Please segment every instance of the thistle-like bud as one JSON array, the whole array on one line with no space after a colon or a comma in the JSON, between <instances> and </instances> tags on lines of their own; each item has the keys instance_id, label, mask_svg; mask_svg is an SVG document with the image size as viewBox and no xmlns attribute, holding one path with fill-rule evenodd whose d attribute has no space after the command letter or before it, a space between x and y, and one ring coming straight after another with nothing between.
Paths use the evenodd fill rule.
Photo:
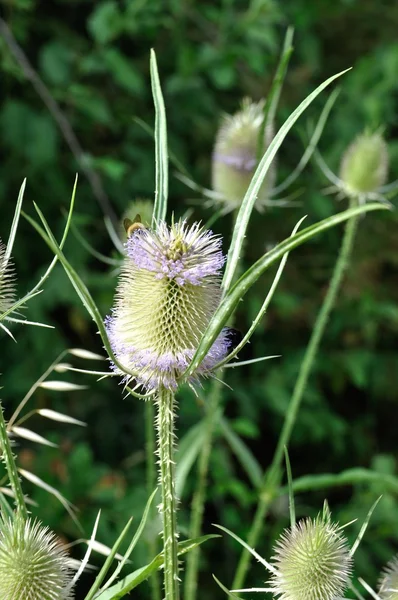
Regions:
<instances>
[{"instance_id":1,"label":"thistle-like bud","mask_svg":"<svg viewBox=\"0 0 398 600\"><path fill-rule=\"evenodd\" d=\"M379 586L380 585L378 594L381 600L398 600L398 555L389 562L383 571L382 575Z\"/></svg>"},{"instance_id":2,"label":"thistle-like bud","mask_svg":"<svg viewBox=\"0 0 398 600\"><path fill-rule=\"evenodd\" d=\"M190 228L184 220L169 227L162 221L156 230L141 228L133 231L126 244L127 253L120 277L112 316L106 319L107 332L114 353L119 362L134 374L135 380L149 390L158 389L161 385L173 391L177 386L177 380L189 364L199 344L201 338L220 300L220 272L225 260L221 250L221 239L213 235L211 231L203 230L197 222ZM227 329L220 334L194 376L209 374L214 366L226 355L229 345L229 333ZM132 376L127 376L124 380L129 381ZM117 373L124 374L115 367Z\"/></svg>"},{"instance_id":3,"label":"thistle-like bud","mask_svg":"<svg viewBox=\"0 0 398 600\"><path fill-rule=\"evenodd\" d=\"M6 247L0 239L0 314L1 314L10 308L15 301L15 275L12 267L10 261L6 261Z\"/></svg>"},{"instance_id":4,"label":"thistle-like bud","mask_svg":"<svg viewBox=\"0 0 398 600\"><path fill-rule=\"evenodd\" d=\"M325 511L315 519L303 519L292 528L285 531L277 543L272 563L275 568L275 572L269 582L274 594L284 600L335 600L342 597L349 583L352 567L352 560L346 538L342 534L339 526L331 522L329 510Z\"/></svg>"},{"instance_id":5,"label":"thistle-like bud","mask_svg":"<svg viewBox=\"0 0 398 600\"><path fill-rule=\"evenodd\" d=\"M25 521L16 515L13 519L4 518L0 519L0 599L5 600L69 600L74 596L68 587L71 577L69 559L56 537L47 527L43 527L39 522L34 522L30 520Z\"/></svg>"},{"instance_id":6,"label":"thistle-like bud","mask_svg":"<svg viewBox=\"0 0 398 600\"><path fill-rule=\"evenodd\" d=\"M233 209L241 204L258 164L258 151L260 138L264 120L264 101L253 103L249 98L243 100L241 110L234 115L225 115L217 135L213 153L212 170L212 186L214 191L218 193L226 205ZM256 207L260 209L268 199L275 179L275 170L271 167L260 189L256 203ZM273 137L272 128L268 127L263 131L263 154Z\"/></svg>"},{"instance_id":7,"label":"thistle-like bud","mask_svg":"<svg viewBox=\"0 0 398 600\"><path fill-rule=\"evenodd\" d=\"M358 136L345 152L341 164L339 176L344 185L344 188L348 196L358 197L365 196L370 193L377 193L380 187L386 183L388 172L388 150L386 142L380 133L370 133L365 131L364 133Z\"/></svg>"}]
</instances>

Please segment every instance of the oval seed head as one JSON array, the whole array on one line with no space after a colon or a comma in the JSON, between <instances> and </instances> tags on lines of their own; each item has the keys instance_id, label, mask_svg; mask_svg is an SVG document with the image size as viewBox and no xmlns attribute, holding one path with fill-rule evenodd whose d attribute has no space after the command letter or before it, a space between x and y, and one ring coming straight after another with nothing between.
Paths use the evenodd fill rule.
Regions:
<instances>
[{"instance_id":1,"label":"oval seed head","mask_svg":"<svg viewBox=\"0 0 398 600\"><path fill-rule=\"evenodd\" d=\"M352 562L346 538L342 535L338 526L330 521L329 515L325 513L314 519L303 519L292 528L285 531L277 543L272 563L276 570L270 581L274 594L284 600L335 600L342 597L349 583L352 569Z\"/></svg>"},{"instance_id":2,"label":"oval seed head","mask_svg":"<svg viewBox=\"0 0 398 600\"><path fill-rule=\"evenodd\" d=\"M5 255L6 251L6 247L0 239L0 314L9 309L15 303L15 274L10 261L6 262Z\"/></svg>"},{"instance_id":3,"label":"oval seed head","mask_svg":"<svg viewBox=\"0 0 398 600\"><path fill-rule=\"evenodd\" d=\"M217 135L212 159L212 184L213 190L219 193L225 203L231 210L240 205L245 195L251 180L258 165L257 155L260 135L264 119L264 101L253 103L249 98L243 100L241 110L234 115L225 115ZM259 210L267 200L275 178L275 170L272 166L263 182L256 201L256 206ZM272 128L268 127L264 132L262 154L266 150L273 136Z\"/></svg>"},{"instance_id":4,"label":"oval seed head","mask_svg":"<svg viewBox=\"0 0 398 600\"><path fill-rule=\"evenodd\" d=\"M340 169L340 178L343 182L346 193L350 196L359 196L378 191L378 189L386 183L388 174L388 150L386 142L380 133L373 133L365 132L356 138L354 142L350 145L343 156Z\"/></svg>"},{"instance_id":5,"label":"oval seed head","mask_svg":"<svg viewBox=\"0 0 398 600\"><path fill-rule=\"evenodd\" d=\"M389 562L383 571L382 575L379 586L380 585L378 594L381 600L398 600L398 555Z\"/></svg>"},{"instance_id":6,"label":"oval seed head","mask_svg":"<svg viewBox=\"0 0 398 600\"><path fill-rule=\"evenodd\" d=\"M112 315L106 319L107 333L114 353L119 362L132 371L137 382L149 390L163 386L169 389L177 389L177 379L190 363L205 330L220 301L220 272L225 260L221 250L221 239L213 235L211 231L202 230L197 222L190 228L185 221L180 221L169 228L163 221L156 231L149 229L136 229L126 242L127 255L121 272ZM208 375L216 364L226 355L229 345L229 331L224 329L197 370L193 380L197 380L199 375ZM116 372L123 375L119 368L113 367ZM127 375L125 381L133 378Z\"/></svg>"},{"instance_id":7,"label":"oval seed head","mask_svg":"<svg viewBox=\"0 0 398 600\"><path fill-rule=\"evenodd\" d=\"M56 537L48 528L30 519L25 522L21 517L16 516L12 519L1 518L0 523L0 599L5 600L70 600L74 596L68 587L71 577L69 559Z\"/></svg>"}]
</instances>

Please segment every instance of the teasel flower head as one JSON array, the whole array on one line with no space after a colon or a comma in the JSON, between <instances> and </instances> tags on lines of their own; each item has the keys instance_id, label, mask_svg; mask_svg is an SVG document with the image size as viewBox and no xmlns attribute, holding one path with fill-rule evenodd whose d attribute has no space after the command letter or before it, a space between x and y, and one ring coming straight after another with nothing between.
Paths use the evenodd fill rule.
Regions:
<instances>
[{"instance_id":1,"label":"teasel flower head","mask_svg":"<svg viewBox=\"0 0 398 600\"><path fill-rule=\"evenodd\" d=\"M378 595L381 600L398 600L398 555L389 562L383 571L379 585L379 590Z\"/></svg>"},{"instance_id":2,"label":"teasel flower head","mask_svg":"<svg viewBox=\"0 0 398 600\"><path fill-rule=\"evenodd\" d=\"M256 103L247 98L242 101L241 109L235 115L225 115L217 134L212 159L212 187L227 210L233 210L241 204L258 164L258 154L259 140L263 126L264 116L264 100ZM275 182L275 169L273 164L260 189L256 203L256 209L261 210L267 202L272 188ZM262 154L266 149L274 136L271 126L264 129Z\"/></svg>"},{"instance_id":3,"label":"teasel flower head","mask_svg":"<svg viewBox=\"0 0 398 600\"><path fill-rule=\"evenodd\" d=\"M0 314L4 313L7 310L15 303L15 274L12 265L9 260L6 259L6 247L0 239Z\"/></svg>"},{"instance_id":4,"label":"teasel flower head","mask_svg":"<svg viewBox=\"0 0 398 600\"><path fill-rule=\"evenodd\" d=\"M273 593L282 600L336 600L342 598L349 583L352 570L352 559L347 541L341 532L341 528L331 521L327 507L316 519L303 519L283 533L275 547L275 555L271 563L275 569L269 583Z\"/></svg>"},{"instance_id":5,"label":"teasel flower head","mask_svg":"<svg viewBox=\"0 0 398 600\"><path fill-rule=\"evenodd\" d=\"M358 136L349 146L343 155L338 176L327 165L318 152L316 156L318 164L325 176L332 185L324 191L329 192L337 192L337 199L348 198L354 203L361 204L370 201L376 201L390 205L389 198L396 194L398 187L397 181L387 184L389 160L388 147L380 131L372 132L366 130Z\"/></svg>"},{"instance_id":6,"label":"teasel flower head","mask_svg":"<svg viewBox=\"0 0 398 600\"><path fill-rule=\"evenodd\" d=\"M375 193L386 183L388 174L388 147L383 137L380 132L372 133L365 131L354 140L346 151L342 159L339 176L344 185L345 190L348 196L361 197Z\"/></svg>"},{"instance_id":7,"label":"teasel flower head","mask_svg":"<svg viewBox=\"0 0 398 600\"><path fill-rule=\"evenodd\" d=\"M2 600L69 600L73 598L69 583L71 579L71 570L68 556L53 533L46 527L42 526L39 522L30 520L25 521L17 515L11 519L3 517L0 520L0 596Z\"/></svg>"},{"instance_id":8,"label":"teasel flower head","mask_svg":"<svg viewBox=\"0 0 398 600\"><path fill-rule=\"evenodd\" d=\"M128 383L132 378L149 391L163 387L175 391L178 378L190 363L205 330L220 301L220 272L225 260L221 250L221 239L201 228L199 223L190 226L184 221L180 221L169 227L162 221L155 230L139 228L128 238L126 245L127 254L120 276L112 315L106 319L106 328L113 352L120 363L135 375L126 375L124 379ZM193 381L197 381L200 375L209 375L216 364L226 355L229 345L229 332L226 328L220 334L196 372ZM115 365L114 370L120 374L124 374Z\"/></svg>"}]
</instances>

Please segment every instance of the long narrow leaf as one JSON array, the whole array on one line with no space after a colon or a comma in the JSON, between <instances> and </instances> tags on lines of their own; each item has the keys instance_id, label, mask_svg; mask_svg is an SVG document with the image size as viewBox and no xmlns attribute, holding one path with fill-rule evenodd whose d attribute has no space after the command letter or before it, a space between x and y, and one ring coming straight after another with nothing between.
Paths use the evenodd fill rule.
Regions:
<instances>
[{"instance_id":1,"label":"long narrow leaf","mask_svg":"<svg viewBox=\"0 0 398 600\"><path fill-rule=\"evenodd\" d=\"M130 528L133 519L131 517L127 523L120 535L113 546L111 551L96 578L93 585L86 596L85 600L92 600L94 596L100 587L112 563L116 556L117 552L119 548Z\"/></svg>"},{"instance_id":2,"label":"long narrow leaf","mask_svg":"<svg viewBox=\"0 0 398 600\"><path fill-rule=\"evenodd\" d=\"M256 488L260 488L263 478L263 470L256 458L243 441L233 430L230 426L227 420L223 417L220 418L220 430L244 469L251 481L252 485Z\"/></svg>"},{"instance_id":3,"label":"long narrow leaf","mask_svg":"<svg viewBox=\"0 0 398 600\"><path fill-rule=\"evenodd\" d=\"M147 565L138 569L118 582L118 583L96 596L96 600L118 600L122 598L144 581L148 579L153 573L163 566L164 560L163 554L159 554ZM212 534L178 543L178 557L188 552L208 540L219 536Z\"/></svg>"},{"instance_id":4,"label":"long narrow leaf","mask_svg":"<svg viewBox=\"0 0 398 600\"><path fill-rule=\"evenodd\" d=\"M155 200L152 221L152 227L155 227L158 222L165 220L167 211L168 189L168 160L167 137L167 128L165 108L159 77L155 52L151 48L150 66L152 91L156 114L155 117L155 150L156 172L156 181Z\"/></svg>"},{"instance_id":5,"label":"long narrow leaf","mask_svg":"<svg viewBox=\"0 0 398 600\"><path fill-rule=\"evenodd\" d=\"M56 255L43 275L33 289L29 291L26 295L9 308L4 313L0 315L0 322L11 313L15 311L36 295L42 292L40 288L49 276L58 260ZM77 176L76 176L72 193L68 215L63 234L59 247L62 249L67 238L71 222L77 186ZM30 219L21 211L24 217Z\"/></svg>"},{"instance_id":6,"label":"long narrow leaf","mask_svg":"<svg viewBox=\"0 0 398 600\"><path fill-rule=\"evenodd\" d=\"M12 251L15 239L17 229L21 212L22 205L26 184L26 177L21 186L18 197L13 219L8 240L4 257L4 265L6 266L11 256Z\"/></svg>"},{"instance_id":7,"label":"long narrow leaf","mask_svg":"<svg viewBox=\"0 0 398 600\"><path fill-rule=\"evenodd\" d=\"M258 166L249 186L241 205L236 221L223 280L223 286L225 294L228 291L232 283L239 260L242 253L242 247L250 217L252 211L261 186L275 156L289 131L300 116L318 95L329 85L336 79L348 71L347 69L329 78L314 90L298 107L289 117L277 133L270 144Z\"/></svg>"},{"instance_id":8,"label":"long narrow leaf","mask_svg":"<svg viewBox=\"0 0 398 600\"><path fill-rule=\"evenodd\" d=\"M331 228L351 218L364 213L376 210L387 210L386 206L379 203L371 203L349 209L331 217L325 219L303 230L292 237L288 238L276 246L256 262L237 282L225 297L213 316L194 356L191 363L183 375L184 379L189 377L198 367L233 312L243 297L255 282L270 266L283 257L284 254L302 244L321 232Z\"/></svg>"},{"instance_id":9,"label":"long narrow leaf","mask_svg":"<svg viewBox=\"0 0 398 600\"><path fill-rule=\"evenodd\" d=\"M120 562L115 571L109 579L103 589L108 588L118 576L121 571L127 562L130 556L141 536L147 521L150 511L151 506L154 498L157 492L156 488L149 498L145 507L144 512L139 525L127 550L123 558ZM95 590L96 592L99 588L99 585ZM87 598L86 600L91 600L91 598Z\"/></svg>"}]
</instances>

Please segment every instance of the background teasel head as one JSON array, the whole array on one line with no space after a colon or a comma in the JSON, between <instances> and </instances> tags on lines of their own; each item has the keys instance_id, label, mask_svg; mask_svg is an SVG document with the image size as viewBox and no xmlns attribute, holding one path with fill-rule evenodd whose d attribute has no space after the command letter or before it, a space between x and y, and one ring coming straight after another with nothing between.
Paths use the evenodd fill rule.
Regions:
<instances>
[{"instance_id":1,"label":"background teasel head","mask_svg":"<svg viewBox=\"0 0 398 600\"><path fill-rule=\"evenodd\" d=\"M48 528L30 519L25 522L20 516L16 515L11 519L4 517L0 518L0 599L5 600L69 600L74 597L70 589L71 572L69 559L56 537Z\"/></svg>"},{"instance_id":2,"label":"background teasel head","mask_svg":"<svg viewBox=\"0 0 398 600\"><path fill-rule=\"evenodd\" d=\"M225 115L217 134L212 159L212 187L215 192L220 195L220 202L224 203L226 210L232 210L239 206L244 197L258 164L258 154L260 143L260 137L264 127L264 100L256 103L245 97L239 111L233 115ZM261 210L269 199L270 192L275 182L275 169L273 164L261 187L256 203L256 208ZM273 138L272 127L268 126L264 129L262 144L262 155Z\"/></svg>"},{"instance_id":3,"label":"background teasel head","mask_svg":"<svg viewBox=\"0 0 398 600\"><path fill-rule=\"evenodd\" d=\"M366 130L349 145L342 158L338 176L330 170L318 152L316 156L318 164L326 178L331 182L332 186L328 188L327 192L338 192L338 198L347 197L361 204L370 201L378 201L389 204L388 200L398 189L397 182L386 184L388 174L389 160L388 147L381 133L377 132L372 133Z\"/></svg>"},{"instance_id":4,"label":"background teasel head","mask_svg":"<svg viewBox=\"0 0 398 600\"><path fill-rule=\"evenodd\" d=\"M341 164L339 176L343 183L348 196L362 197L376 192L386 183L388 174L388 147L380 132L371 133L366 131L354 140L345 152Z\"/></svg>"},{"instance_id":5,"label":"background teasel head","mask_svg":"<svg viewBox=\"0 0 398 600\"><path fill-rule=\"evenodd\" d=\"M199 223L190 226L183 220L169 227L162 221L156 231L148 228L135 230L126 242L127 253L120 276L113 313L106 321L107 332L114 353L119 362L133 372L137 383L150 390L163 386L169 389L177 389L177 380L189 364L199 344L201 338L220 300L220 272L224 262L220 238L201 228ZM229 345L229 332L224 329L195 373L194 380L200 375L209 375L213 367L226 355ZM115 367L117 373L123 374L119 369ZM133 378L128 376L127 381Z\"/></svg>"},{"instance_id":6,"label":"background teasel head","mask_svg":"<svg viewBox=\"0 0 398 600\"><path fill-rule=\"evenodd\" d=\"M270 585L274 594L284 600L334 600L341 599L349 584L352 568L352 560L349 547L346 539L341 532L341 528L331 521L329 510L326 505L323 511L316 519L307 518L302 520L284 532L277 543L275 549L275 555L271 563L275 569L270 581Z\"/></svg>"},{"instance_id":7,"label":"background teasel head","mask_svg":"<svg viewBox=\"0 0 398 600\"><path fill-rule=\"evenodd\" d=\"M379 588L378 595L382 600L398 600L398 556L395 556L387 565L383 571L379 584Z\"/></svg>"},{"instance_id":8,"label":"background teasel head","mask_svg":"<svg viewBox=\"0 0 398 600\"><path fill-rule=\"evenodd\" d=\"M7 310L15 303L15 275L9 259L7 262L6 251L6 247L0 239L0 314L4 313Z\"/></svg>"}]
</instances>

